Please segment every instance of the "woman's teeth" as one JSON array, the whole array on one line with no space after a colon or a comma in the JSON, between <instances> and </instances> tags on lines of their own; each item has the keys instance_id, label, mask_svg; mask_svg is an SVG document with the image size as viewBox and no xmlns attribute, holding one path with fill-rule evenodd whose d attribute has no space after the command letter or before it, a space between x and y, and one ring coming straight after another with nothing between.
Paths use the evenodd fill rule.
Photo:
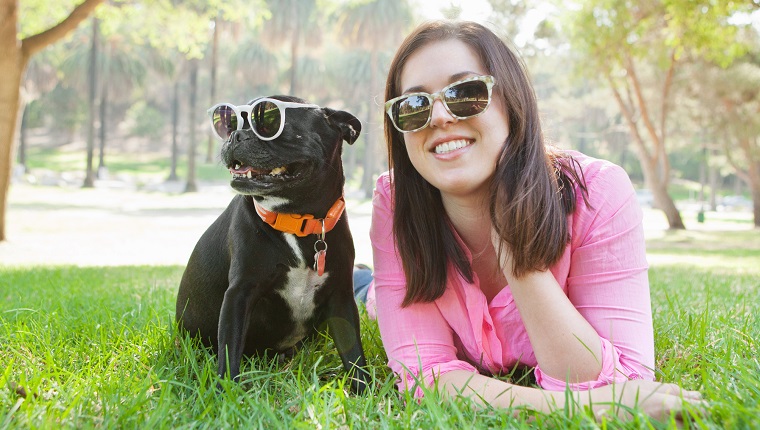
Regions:
<instances>
[{"instance_id":1,"label":"woman's teeth","mask_svg":"<svg viewBox=\"0 0 760 430\"><path fill-rule=\"evenodd\" d=\"M443 143L435 147L434 150L436 154L443 154L460 149L470 144L470 142L466 140L455 140Z\"/></svg>"}]
</instances>

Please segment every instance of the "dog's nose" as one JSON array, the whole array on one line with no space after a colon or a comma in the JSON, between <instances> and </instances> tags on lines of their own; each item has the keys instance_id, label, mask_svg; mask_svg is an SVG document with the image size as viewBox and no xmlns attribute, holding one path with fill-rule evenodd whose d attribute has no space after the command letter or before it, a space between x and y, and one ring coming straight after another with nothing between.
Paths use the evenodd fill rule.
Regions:
<instances>
[{"instance_id":1,"label":"dog's nose","mask_svg":"<svg viewBox=\"0 0 760 430\"><path fill-rule=\"evenodd\" d=\"M243 140L242 134L242 130L236 130L231 133L230 138L230 142L234 144L234 143L238 143L242 140Z\"/></svg>"}]
</instances>

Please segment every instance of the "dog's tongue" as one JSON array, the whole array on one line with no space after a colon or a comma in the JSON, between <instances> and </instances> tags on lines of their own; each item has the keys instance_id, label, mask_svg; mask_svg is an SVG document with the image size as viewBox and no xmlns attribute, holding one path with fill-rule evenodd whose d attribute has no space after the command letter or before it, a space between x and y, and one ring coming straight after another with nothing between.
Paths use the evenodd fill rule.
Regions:
<instances>
[{"instance_id":1,"label":"dog's tongue","mask_svg":"<svg viewBox=\"0 0 760 430\"><path fill-rule=\"evenodd\" d=\"M231 168L229 169L232 174L237 175L246 175L250 172L253 175L258 175L266 173L264 170L261 170L255 169L249 166L242 166L238 168Z\"/></svg>"}]
</instances>

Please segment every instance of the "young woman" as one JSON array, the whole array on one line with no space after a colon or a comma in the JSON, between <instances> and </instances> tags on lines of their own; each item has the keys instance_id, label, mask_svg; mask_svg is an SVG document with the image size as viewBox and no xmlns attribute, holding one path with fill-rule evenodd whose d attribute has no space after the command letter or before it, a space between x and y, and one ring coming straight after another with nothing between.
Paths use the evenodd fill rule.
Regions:
<instances>
[{"instance_id":1,"label":"young woman","mask_svg":"<svg viewBox=\"0 0 760 430\"><path fill-rule=\"evenodd\" d=\"M528 406L544 412L565 405L565 389L588 392L576 398L582 404L593 402L597 410L608 409L611 401L640 406L659 419L681 410L684 401L698 401L700 393L681 390L678 386L654 382L653 332L641 213L630 181L621 167L577 153L547 147L543 139L535 94L520 59L491 31L476 23L440 21L422 25L406 38L393 59L387 82L385 127L391 170L378 179L373 201L371 236L374 254L374 304L382 338L392 370L400 376L399 388L422 396L421 383L454 395L460 392L496 406ZM535 367L536 381L543 389L516 386L490 376L511 370L517 366Z\"/></svg>"}]
</instances>

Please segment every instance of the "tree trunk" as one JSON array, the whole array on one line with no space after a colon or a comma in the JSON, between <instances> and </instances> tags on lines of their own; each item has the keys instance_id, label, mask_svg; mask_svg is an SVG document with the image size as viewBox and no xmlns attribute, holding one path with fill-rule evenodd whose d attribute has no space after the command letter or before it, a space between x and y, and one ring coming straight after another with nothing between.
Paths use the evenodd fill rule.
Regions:
<instances>
[{"instance_id":1,"label":"tree trunk","mask_svg":"<svg viewBox=\"0 0 760 430\"><path fill-rule=\"evenodd\" d=\"M708 162L708 178L710 190L709 203L709 207L711 211L715 211L717 208L717 201L718 179L718 170L714 162L712 163ZM715 154L714 150L711 149L709 152L711 158L713 158Z\"/></svg>"},{"instance_id":2,"label":"tree trunk","mask_svg":"<svg viewBox=\"0 0 760 430\"><path fill-rule=\"evenodd\" d=\"M668 192L669 177L669 164L663 141L658 137L651 121L645 121L645 127L649 133L649 137L654 147L650 152L638 127L637 119L633 116L637 106L630 98L627 104L622 95L609 74L607 78L614 97L629 127L645 180L645 184L652 192L656 207L663 211L668 221L669 229L685 229L681 216ZM640 88L636 87L636 91L640 110L643 99L640 93ZM635 81L634 73L629 73L631 79ZM641 112L641 118L646 117L645 112Z\"/></svg>"},{"instance_id":3,"label":"tree trunk","mask_svg":"<svg viewBox=\"0 0 760 430\"><path fill-rule=\"evenodd\" d=\"M99 159L97 172L97 176L99 179L103 179L106 167L105 162L105 150L107 138L108 120L108 104L109 100L108 81L107 75L102 81L103 83L99 109L99 154L98 152ZM108 73L106 68L104 73Z\"/></svg>"},{"instance_id":4,"label":"tree trunk","mask_svg":"<svg viewBox=\"0 0 760 430\"><path fill-rule=\"evenodd\" d=\"M21 114L20 103L20 90L22 77L31 56L67 35L83 21L104 0L86 0L76 7L69 16L58 24L47 30L19 41L18 36L18 0L0 0L0 77L0 147L0 241L6 240L6 222L7 200L12 169L12 151L18 116Z\"/></svg>"},{"instance_id":5,"label":"tree trunk","mask_svg":"<svg viewBox=\"0 0 760 430\"><path fill-rule=\"evenodd\" d=\"M86 174L83 186L85 188L90 188L94 187L94 178L93 165L95 138L95 121L96 115L95 111L96 105L97 80L98 76L97 70L98 60L98 22L97 18L93 18L92 23L92 35L88 79L89 83L88 94L88 106L89 114L88 123L86 157L87 157L86 166Z\"/></svg>"},{"instance_id":6,"label":"tree trunk","mask_svg":"<svg viewBox=\"0 0 760 430\"><path fill-rule=\"evenodd\" d=\"M172 133L171 156L171 167L170 174L167 181L177 181L178 179L177 173L178 155L178 138L179 112L180 108L179 103L179 79L175 78L173 89L173 97L171 109L172 115Z\"/></svg>"},{"instance_id":7,"label":"tree trunk","mask_svg":"<svg viewBox=\"0 0 760 430\"><path fill-rule=\"evenodd\" d=\"M363 163L363 173L360 187L364 192L364 196L371 196L374 188L373 178L375 166L375 150L377 138L377 131L375 126L374 115L375 110L372 105L374 101L374 96L377 85L377 68L378 54L377 50L373 49L370 55L370 67L369 104L367 111L368 118L366 122L366 132L365 147Z\"/></svg>"},{"instance_id":8,"label":"tree trunk","mask_svg":"<svg viewBox=\"0 0 760 430\"><path fill-rule=\"evenodd\" d=\"M198 188L196 178L196 130L196 125L197 91L198 60L194 59L190 60L189 75L189 101L188 106L189 110L188 121L188 127L189 132L188 141L189 145L188 150L188 174L186 186L184 192L197 192Z\"/></svg>"},{"instance_id":9,"label":"tree trunk","mask_svg":"<svg viewBox=\"0 0 760 430\"><path fill-rule=\"evenodd\" d=\"M300 31L299 9L296 2L291 2L291 16L296 24L293 27L293 32L291 35L291 44L290 49L291 59L290 82L290 95L294 96L298 96L298 76L297 78L298 71Z\"/></svg>"},{"instance_id":10,"label":"tree trunk","mask_svg":"<svg viewBox=\"0 0 760 430\"><path fill-rule=\"evenodd\" d=\"M27 141L28 121L28 105L25 105L23 110L19 136L19 142L17 158L17 163L21 168L23 173L27 173L26 158Z\"/></svg>"},{"instance_id":11,"label":"tree trunk","mask_svg":"<svg viewBox=\"0 0 760 430\"><path fill-rule=\"evenodd\" d=\"M760 183L755 183L757 184L753 184L751 192L753 201L753 208L754 224L755 228L760 228Z\"/></svg>"},{"instance_id":12,"label":"tree trunk","mask_svg":"<svg viewBox=\"0 0 760 430\"><path fill-rule=\"evenodd\" d=\"M218 46L219 32L218 27L221 21L219 16L217 16L214 21L214 29L212 39L211 61L210 68L210 97L209 106L212 106L216 101L216 86L218 62ZM207 142L206 163L212 163L214 158L216 138L209 134Z\"/></svg>"},{"instance_id":13,"label":"tree trunk","mask_svg":"<svg viewBox=\"0 0 760 430\"><path fill-rule=\"evenodd\" d=\"M0 80L0 214L0 241L4 241L6 237L5 232L7 204L7 198L10 185L12 166L12 152L16 123L20 105L20 98L19 89L26 62L22 57L20 50L8 50L5 43L0 42L0 70L3 76ZM0 27L0 34L4 33L4 28L7 24L4 18ZM15 38L15 24L12 29Z\"/></svg>"},{"instance_id":14,"label":"tree trunk","mask_svg":"<svg viewBox=\"0 0 760 430\"><path fill-rule=\"evenodd\" d=\"M101 80L101 89L99 108L99 143L97 177L99 179L104 179L106 169L105 160L105 150L107 138L108 122L109 85L110 77L110 55L108 43L104 43L102 50L103 63Z\"/></svg>"}]
</instances>

